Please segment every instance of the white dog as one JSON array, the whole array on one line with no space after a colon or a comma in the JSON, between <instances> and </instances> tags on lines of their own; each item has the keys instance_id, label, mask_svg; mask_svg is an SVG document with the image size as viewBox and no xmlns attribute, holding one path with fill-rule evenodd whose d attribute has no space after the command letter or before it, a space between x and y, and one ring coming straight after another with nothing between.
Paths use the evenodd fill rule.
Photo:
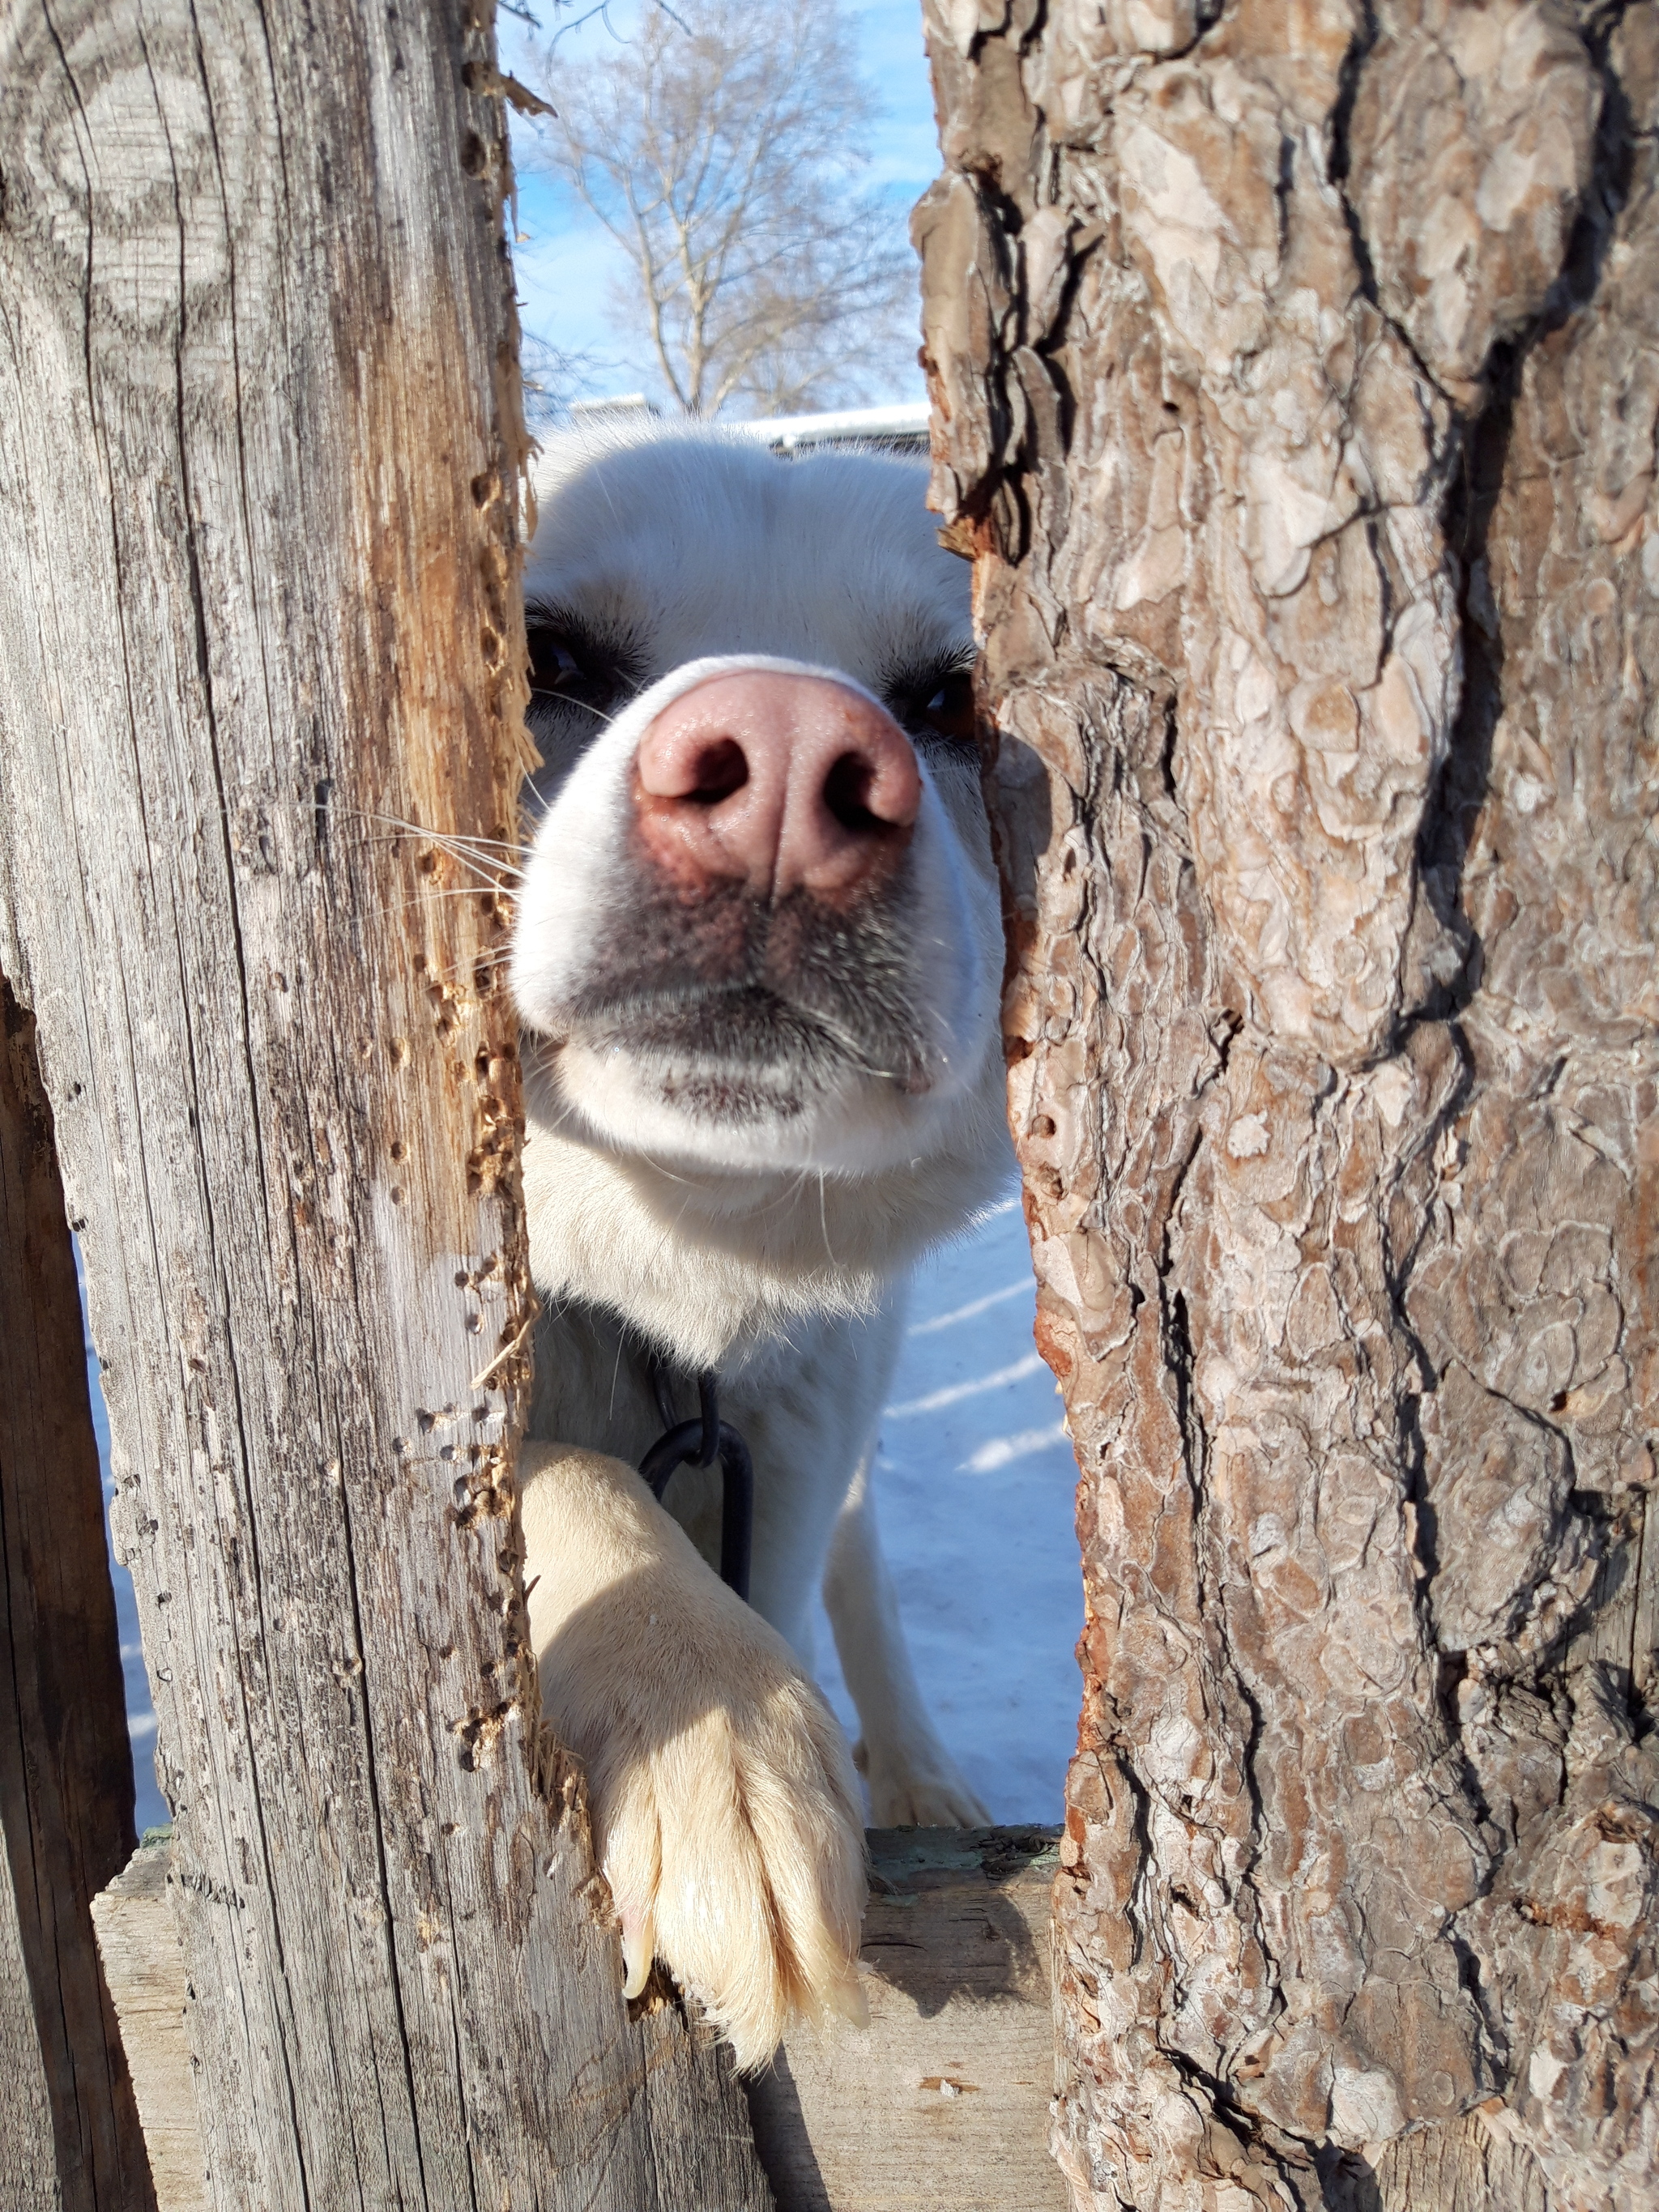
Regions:
<instances>
[{"instance_id":1,"label":"white dog","mask_svg":"<svg viewBox=\"0 0 1659 2212\"><path fill-rule=\"evenodd\" d=\"M843 1737L809 1677L808 1607L820 1584L864 1733L858 1753L878 1825L984 1820L924 1713L878 1542L868 1472L909 1262L967 1221L1006 1177L1007 1152L997 1009L1004 951L973 737L967 571L937 544L919 466L863 454L784 460L726 434L686 428L563 441L544 468L526 589L543 813L520 890L511 978L525 1028L529 1133L525 1164L533 1269L544 1304L523 1499L531 1616L549 1718L586 1763L599 1856L619 1911L630 1996L659 1954L729 2038L743 2066L763 2064L794 2011L860 2013L855 1968L864 1889L862 1814ZM756 1467L751 1606L719 1581L720 1469L682 1468L658 1504L635 1468L665 1423L696 1411L695 1377L708 1370Z\"/></svg>"}]
</instances>

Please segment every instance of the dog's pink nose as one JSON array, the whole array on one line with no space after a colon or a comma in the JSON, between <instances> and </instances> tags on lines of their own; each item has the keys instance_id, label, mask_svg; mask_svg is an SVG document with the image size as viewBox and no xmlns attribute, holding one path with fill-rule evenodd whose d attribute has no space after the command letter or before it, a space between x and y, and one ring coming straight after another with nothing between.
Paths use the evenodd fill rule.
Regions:
<instances>
[{"instance_id":1,"label":"dog's pink nose","mask_svg":"<svg viewBox=\"0 0 1659 2212\"><path fill-rule=\"evenodd\" d=\"M921 799L921 778L911 744L886 710L831 679L756 670L714 678L673 701L651 724L637 749L635 799L640 830L654 858L682 881L741 878L757 895L777 898L799 887L825 894L854 890L903 848L916 819Z\"/></svg>"}]
</instances>

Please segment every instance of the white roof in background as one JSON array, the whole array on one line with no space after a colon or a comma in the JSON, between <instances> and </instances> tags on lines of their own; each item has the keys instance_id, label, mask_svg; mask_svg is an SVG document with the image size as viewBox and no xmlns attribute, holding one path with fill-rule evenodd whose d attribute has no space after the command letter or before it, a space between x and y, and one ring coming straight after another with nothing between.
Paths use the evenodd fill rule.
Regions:
<instances>
[{"instance_id":1,"label":"white roof in background","mask_svg":"<svg viewBox=\"0 0 1659 2212\"><path fill-rule=\"evenodd\" d=\"M725 426L736 434L784 450L824 442L927 435L929 419L928 405L924 402L893 406L863 408L737 422Z\"/></svg>"},{"instance_id":2,"label":"white roof in background","mask_svg":"<svg viewBox=\"0 0 1659 2212\"><path fill-rule=\"evenodd\" d=\"M620 415L645 415L656 417L661 410L643 392L597 398L575 400L570 403L568 411L574 421Z\"/></svg>"},{"instance_id":3,"label":"white roof in background","mask_svg":"<svg viewBox=\"0 0 1659 2212\"><path fill-rule=\"evenodd\" d=\"M718 427L730 434L787 452L818 444L927 437L930 411L925 401L905 404L852 409L733 422L722 420ZM642 392L570 402L568 411L573 423L659 415L659 408Z\"/></svg>"}]
</instances>

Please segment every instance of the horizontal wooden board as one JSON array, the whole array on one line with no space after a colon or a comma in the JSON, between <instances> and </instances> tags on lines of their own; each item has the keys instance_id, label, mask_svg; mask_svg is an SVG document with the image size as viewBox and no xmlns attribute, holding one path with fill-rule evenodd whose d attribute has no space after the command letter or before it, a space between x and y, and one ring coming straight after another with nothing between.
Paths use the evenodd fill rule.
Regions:
<instances>
[{"instance_id":1,"label":"horizontal wooden board","mask_svg":"<svg viewBox=\"0 0 1659 2212\"><path fill-rule=\"evenodd\" d=\"M961 2212L1063 2212L1065 2190L1046 2147L1054 2085L1049 1966L1050 1887L1057 1862L1057 1830L1030 1828L872 1831L872 1895L864 1928L861 1975L872 2018L868 2032L798 2029L769 2072L749 2086L757 2142L781 2212L899 2212L945 2206Z\"/></svg>"},{"instance_id":2,"label":"horizontal wooden board","mask_svg":"<svg viewBox=\"0 0 1659 2212\"><path fill-rule=\"evenodd\" d=\"M951 2206L953 2212L1062 2212L1065 2191L1045 2148L1054 2073L1048 1958L1049 1895L1058 1832L1042 1828L874 1831L869 1835L872 1879L861 1960L872 2021L866 2033L798 2030L749 2094L757 2139L781 2212L899 2212L899 2208ZM166 1894L167 1840L149 1841L94 1908L100 1948L149 2142L160 2212L197 2212L202 2203L200 2140L183 2025L184 1966Z\"/></svg>"}]
</instances>

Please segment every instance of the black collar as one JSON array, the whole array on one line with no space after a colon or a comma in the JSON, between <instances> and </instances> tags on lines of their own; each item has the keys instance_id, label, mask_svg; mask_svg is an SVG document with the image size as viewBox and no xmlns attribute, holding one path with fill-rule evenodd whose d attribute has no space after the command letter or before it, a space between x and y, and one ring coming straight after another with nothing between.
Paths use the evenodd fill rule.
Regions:
<instances>
[{"instance_id":1,"label":"black collar","mask_svg":"<svg viewBox=\"0 0 1659 2212\"><path fill-rule=\"evenodd\" d=\"M708 1468L718 1457L723 1469L720 1577L742 1600L748 1601L753 1516L753 1468L747 1445L737 1430L719 1418L718 1379L712 1369L695 1377L701 1410L695 1419L677 1420L675 1407L677 1373L670 1362L653 1354L650 1363L651 1380L665 1430L641 1462L639 1470L659 1503L673 1471L687 1462Z\"/></svg>"}]
</instances>

